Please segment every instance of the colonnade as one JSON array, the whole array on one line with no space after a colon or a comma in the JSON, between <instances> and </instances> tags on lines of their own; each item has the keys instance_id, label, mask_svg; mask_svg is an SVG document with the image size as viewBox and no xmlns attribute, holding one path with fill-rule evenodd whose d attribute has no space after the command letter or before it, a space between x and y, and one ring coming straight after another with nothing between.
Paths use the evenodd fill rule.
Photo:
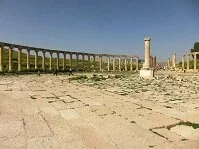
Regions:
<instances>
[{"instance_id":1,"label":"colonnade","mask_svg":"<svg viewBox=\"0 0 199 149\"><path fill-rule=\"evenodd\" d=\"M199 52L191 52L193 53L189 53L183 54L182 59L182 69L185 70L183 69L190 70L190 56L193 56L193 60L194 58L193 62L194 66L193 70L196 71L197 71L197 56L199 53ZM186 69L185 66L185 61L186 63Z\"/></svg>"},{"instance_id":2,"label":"colonnade","mask_svg":"<svg viewBox=\"0 0 199 149\"><path fill-rule=\"evenodd\" d=\"M132 56L121 55L117 55L109 56L105 55L103 56L107 57L107 70L110 71L111 71L111 66L110 68L111 60L111 56L112 58L112 71L122 71L122 60L124 60L124 71L128 71L128 63L130 63L130 71L133 71L133 64L135 63L135 69L137 72L139 68L138 64L139 58L136 56L132 57ZM102 57L101 55L101 57L100 60L101 58L100 63L101 63L103 55ZM118 63L117 63L118 65L116 65L116 61L118 61ZM102 70L102 67L100 67L100 70ZM133 62L134 58L135 60L135 62Z\"/></svg>"},{"instance_id":3,"label":"colonnade","mask_svg":"<svg viewBox=\"0 0 199 149\"><path fill-rule=\"evenodd\" d=\"M62 70L66 70L66 61L67 53L69 56L69 67L73 69L72 65L73 55L76 55L76 68L78 71L79 63L79 56L82 56L82 61L83 67L84 69L85 57L86 55L87 57L88 66L90 69L90 61L92 56L94 64L94 69L96 68L95 64L97 56L99 59L99 68L101 72L104 69L102 64L107 63L107 70L111 71L110 65L111 63L110 59L112 58L112 71L116 71L117 66L116 65L116 60L118 60L118 71L121 71L121 60L125 59L124 60L124 70L127 71L127 62L130 61L130 71L134 70L133 69L133 59L135 59L135 66L137 71L138 69L138 63L139 59L137 56L119 55L98 54L85 53L56 50L51 50L31 47L18 45L0 42L0 72L4 71L4 64L3 57L4 53L3 50L6 46L9 52L9 57L8 70L11 71L13 70L13 50L16 49L18 50L18 71L22 71L22 51L26 51L26 69L29 70L30 68L30 54L32 50L34 53L34 68L38 70L38 53L42 51L42 69L45 70L47 69L46 66L46 58L47 52L49 55L49 67L48 69L51 70L53 69L53 55L55 52L56 56L56 69L59 70L60 68L60 57L62 53L62 63L63 67ZM104 56L106 60L107 58L107 62L106 61L104 62Z\"/></svg>"}]
</instances>

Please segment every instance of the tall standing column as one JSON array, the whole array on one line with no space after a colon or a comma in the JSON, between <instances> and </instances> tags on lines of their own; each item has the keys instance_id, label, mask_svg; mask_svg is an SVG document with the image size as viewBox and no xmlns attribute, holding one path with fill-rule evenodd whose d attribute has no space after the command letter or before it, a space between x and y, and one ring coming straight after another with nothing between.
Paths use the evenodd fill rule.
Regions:
<instances>
[{"instance_id":1,"label":"tall standing column","mask_svg":"<svg viewBox=\"0 0 199 149\"><path fill-rule=\"evenodd\" d=\"M72 70L72 53L70 53L70 67Z\"/></svg>"},{"instance_id":2,"label":"tall standing column","mask_svg":"<svg viewBox=\"0 0 199 149\"><path fill-rule=\"evenodd\" d=\"M21 71L21 61L22 49L20 48L18 48L18 71Z\"/></svg>"},{"instance_id":3,"label":"tall standing column","mask_svg":"<svg viewBox=\"0 0 199 149\"><path fill-rule=\"evenodd\" d=\"M79 54L77 52L76 57L76 70L78 71L79 66L78 68L79 63L78 65L79 61L78 63L79 59Z\"/></svg>"},{"instance_id":4,"label":"tall standing column","mask_svg":"<svg viewBox=\"0 0 199 149\"><path fill-rule=\"evenodd\" d=\"M102 71L102 56L100 56L99 58L100 60L100 64L99 62L100 67L100 71Z\"/></svg>"},{"instance_id":5,"label":"tall standing column","mask_svg":"<svg viewBox=\"0 0 199 149\"><path fill-rule=\"evenodd\" d=\"M52 66L53 56L53 52L51 51L49 52L50 56L50 60L49 69L52 70Z\"/></svg>"},{"instance_id":6,"label":"tall standing column","mask_svg":"<svg viewBox=\"0 0 199 149\"><path fill-rule=\"evenodd\" d=\"M173 67L174 68L176 68L176 53L175 54L174 52L172 61Z\"/></svg>"},{"instance_id":7,"label":"tall standing column","mask_svg":"<svg viewBox=\"0 0 199 149\"><path fill-rule=\"evenodd\" d=\"M59 51L57 51L57 70L59 70Z\"/></svg>"},{"instance_id":8,"label":"tall standing column","mask_svg":"<svg viewBox=\"0 0 199 149\"><path fill-rule=\"evenodd\" d=\"M0 70L2 73L3 69L3 46L0 45Z\"/></svg>"},{"instance_id":9,"label":"tall standing column","mask_svg":"<svg viewBox=\"0 0 199 149\"><path fill-rule=\"evenodd\" d=\"M139 67L139 59L140 58L136 57L136 71L138 71Z\"/></svg>"},{"instance_id":10,"label":"tall standing column","mask_svg":"<svg viewBox=\"0 0 199 149\"><path fill-rule=\"evenodd\" d=\"M196 57L196 53L194 53L194 71L198 70L197 69L197 62L196 59L197 61Z\"/></svg>"},{"instance_id":11,"label":"tall standing column","mask_svg":"<svg viewBox=\"0 0 199 149\"><path fill-rule=\"evenodd\" d=\"M35 69L39 68L38 67L38 51L39 50L35 49Z\"/></svg>"},{"instance_id":12,"label":"tall standing column","mask_svg":"<svg viewBox=\"0 0 199 149\"><path fill-rule=\"evenodd\" d=\"M93 55L93 60L94 70L96 66L95 65L96 57L97 56Z\"/></svg>"},{"instance_id":13,"label":"tall standing column","mask_svg":"<svg viewBox=\"0 0 199 149\"><path fill-rule=\"evenodd\" d=\"M113 71L115 71L115 57L113 57Z\"/></svg>"},{"instance_id":14,"label":"tall standing column","mask_svg":"<svg viewBox=\"0 0 199 149\"><path fill-rule=\"evenodd\" d=\"M88 67L90 71L90 55L88 53Z\"/></svg>"},{"instance_id":15,"label":"tall standing column","mask_svg":"<svg viewBox=\"0 0 199 149\"><path fill-rule=\"evenodd\" d=\"M168 58L168 60L167 65L169 69L170 67L170 58Z\"/></svg>"},{"instance_id":16,"label":"tall standing column","mask_svg":"<svg viewBox=\"0 0 199 149\"><path fill-rule=\"evenodd\" d=\"M185 59L184 58L184 54L182 57L182 69L186 68L185 67L184 63Z\"/></svg>"},{"instance_id":17,"label":"tall standing column","mask_svg":"<svg viewBox=\"0 0 199 149\"><path fill-rule=\"evenodd\" d=\"M154 56L153 59L153 66L155 69L156 65L156 56Z\"/></svg>"},{"instance_id":18,"label":"tall standing column","mask_svg":"<svg viewBox=\"0 0 199 149\"><path fill-rule=\"evenodd\" d=\"M153 58L154 57L150 56L150 66L152 69L153 65Z\"/></svg>"},{"instance_id":19,"label":"tall standing column","mask_svg":"<svg viewBox=\"0 0 199 149\"><path fill-rule=\"evenodd\" d=\"M155 57L156 56L152 57L152 66L155 67Z\"/></svg>"},{"instance_id":20,"label":"tall standing column","mask_svg":"<svg viewBox=\"0 0 199 149\"><path fill-rule=\"evenodd\" d=\"M145 45L145 62L143 68L149 69L150 67L150 41L151 41L150 37L146 37L145 39L144 37Z\"/></svg>"},{"instance_id":21,"label":"tall standing column","mask_svg":"<svg viewBox=\"0 0 199 149\"><path fill-rule=\"evenodd\" d=\"M121 57L119 57L119 71L121 71Z\"/></svg>"},{"instance_id":22,"label":"tall standing column","mask_svg":"<svg viewBox=\"0 0 199 149\"><path fill-rule=\"evenodd\" d=\"M187 70L189 70L189 54L187 54Z\"/></svg>"},{"instance_id":23,"label":"tall standing column","mask_svg":"<svg viewBox=\"0 0 199 149\"><path fill-rule=\"evenodd\" d=\"M46 51L44 50L42 50L42 69L45 70L45 55Z\"/></svg>"},{"instance_id":24,"label":"tall standing column","mask_svg":"<svg viewBox=\"0 0 199 149\"><path fill-rule=\"evenodd\" d=\"M9 46L9 71L12 71L12 51L13 51L11 46L10 48Z\"/></svg>"},{"instance_id":25,"label":"tall standing column","mask_svg":"<svg viewBox=\"0 0 199 149\"><path fill-rule=\"evenodd\" d=\"M127 71L127 58L125 58L125 71Z\"/></svg>"},{"instance_id":26,"label":"tall standing column","mask_svg":"<svg viewBox=\"0 0 199 149\"><path fill-rule=\"evenodd\" d=\"M143 69L140 70L140 77L147 78L153 78L154 76L154 70L155 69L151 68L151 64L150 49L150 44L151 40L150 37L146 37L144 38L145 48L145 62L143 66Z\"/></svg>"},{"instance_id":27,"label":"tall standing column","mask_svg":"<svg viewBox=\"0 0 199 149\"><path fill-rule=\"evenodd\" d=\"M133 64L133 58L131 56L130 61L130 71L133 71L133 66L132 68Z\"/></svg>"},{"instance_id":28,"label":"tall standing column","mask_svg":"<svg viewBox=\"0 0 199 149\"><path fill-rule=\"evenodd\" d=\"M63 52L63 72L65 70L66 66L66 54L67 53Z\"/></svg>"},{"instance_id":29,"label":"tall standing column","mask_svg":"<svg viewBox=\"0 0 199 149\"><path fill-rule=\"evenodd\" d=\"M83 70L85 66L84 64L86 63L84 63L85 59L85 55L83 53L82 56L82 60Z\"/></svg>"},{"instance_id":30,"label":"tall standing column","mask_svg":"<svg viewBox=\"0 0 199 149\"><path fill-rule=\"evenodd\" d=\"M30 67L30 49L27 49L27 68L29 71Z\"/></svg>"},{"instance_id":31,"label":"tall standing column","mask_svg":"<svg viewBox=\"0 0 199 149\"><path fill-rule=\"evenodd\" d=\"M109 72L110 70L110 57L106 57L108 58L107 61L108 59L107 68Z\"/></svg>"}]
</instances>

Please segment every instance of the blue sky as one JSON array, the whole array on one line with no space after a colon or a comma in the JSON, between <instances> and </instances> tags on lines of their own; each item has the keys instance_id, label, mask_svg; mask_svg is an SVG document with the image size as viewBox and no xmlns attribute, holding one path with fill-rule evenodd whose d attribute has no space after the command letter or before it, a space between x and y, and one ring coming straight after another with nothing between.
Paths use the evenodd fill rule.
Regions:
<instances>
[{"instance_id":1,"label":"blue sky","mask_svg":"<svg viewBox=\"0 0 199 149\"><path fill-rule=\"evenodd\" d=\"M33 46L37 47L57 49L63 49L96 53L132 54L140 55L140 57L144 57L144 37L149 35L152 39L151 52L152 55L156 55L158 60L166 60L175 50L179 58L185 50L192 48L195 41L199 41L199 4L198 0L0 0L0 41Z\"/></svg>"}]
</instances>

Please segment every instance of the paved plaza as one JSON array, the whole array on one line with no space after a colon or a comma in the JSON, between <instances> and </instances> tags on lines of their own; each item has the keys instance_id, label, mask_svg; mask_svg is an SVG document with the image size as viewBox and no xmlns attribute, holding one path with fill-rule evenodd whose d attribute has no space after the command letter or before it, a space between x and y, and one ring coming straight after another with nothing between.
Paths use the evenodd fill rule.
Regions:
<instances>
[{"instance_id":1,"label":"paved plaza","mask_svg":"<svg viewBox=\"0 0 199 149\"><path fill-rule=\"evenodd\" d=\"M156 75L156 79L145 80L140 78L138 74L123 73L111 74L107 74L103 73L94 75L90 73L75 74L75 76L61 75L55 76L48 74L39 76L35 75L5 75L0 77L0 149L22 149L26 148L31 149L123 149L151 148L156 149L199 149L199 79L198 74L184 74L160 72Z\"/></svg>"}]
</instances>

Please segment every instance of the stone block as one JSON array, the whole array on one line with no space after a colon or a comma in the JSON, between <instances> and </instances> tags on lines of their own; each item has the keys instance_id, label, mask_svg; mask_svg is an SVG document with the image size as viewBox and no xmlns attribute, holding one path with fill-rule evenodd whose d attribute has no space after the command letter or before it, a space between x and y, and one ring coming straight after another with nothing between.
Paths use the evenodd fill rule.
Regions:
<instances>
[{"instance_id":1,"label":"stone block","mask_svg":"<svg viewBox=\"0 0 199 149\"><path fill-rule=\"evenodd\" d=\"M147 78L153 78L154 76L154 70L152 69L141 69L140 72L140 77Z\"/></svg>"}]
</instances>

